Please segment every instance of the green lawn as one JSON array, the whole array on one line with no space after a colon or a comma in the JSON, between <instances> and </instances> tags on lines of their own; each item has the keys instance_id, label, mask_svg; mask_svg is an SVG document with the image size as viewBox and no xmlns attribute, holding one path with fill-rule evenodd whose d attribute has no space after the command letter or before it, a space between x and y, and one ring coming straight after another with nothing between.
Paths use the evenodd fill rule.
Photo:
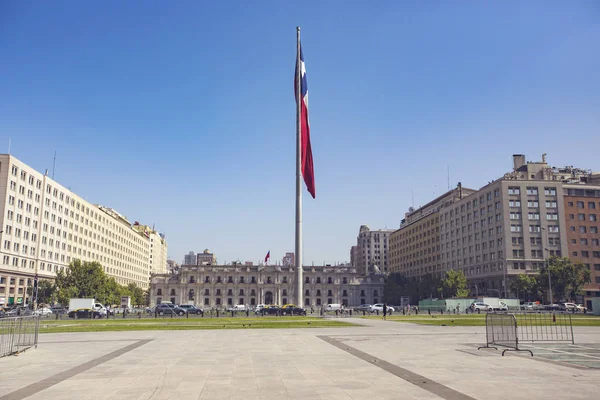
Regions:
<instances>
[{"instance_id":1,"label":"green lawn","mask_svg":"<svg viewBox=\"0 0 600 400\"><path fill-rule=\"evenodd\" d=\"M387 317L387 320L392 321L425 325L448 326L485 326L485 314L473 315L435 315L419 314L421 315L401 316L393 316ZM575 315L571 317L573 326L596 326L600 327L600 317L583 315ZM547 320L529 320L528 325L533 326L551 323L551 315L547 313ZM370 316L361 318L377 319L381 319L381 316ZM522 317L517 314L517 323ZM533 314L536 316L540 316L540 314Z\"/></svg>"},{"instance_id":2,"label":"green lawn","mask_svg":"<svg viewBox=\"0 0 600 400\"><path fill-rule=\"evenodd\" d=\"M250 318L237 317L239 318L198 318L138 319L82 320L40 320L40 333L83 332L124 331L153 330L180 330L235 329L306 328L338 327L359 326L348 322L337 320L325 320L320 318L302 317L272 317Z\"/></svg>"}]
</instances>

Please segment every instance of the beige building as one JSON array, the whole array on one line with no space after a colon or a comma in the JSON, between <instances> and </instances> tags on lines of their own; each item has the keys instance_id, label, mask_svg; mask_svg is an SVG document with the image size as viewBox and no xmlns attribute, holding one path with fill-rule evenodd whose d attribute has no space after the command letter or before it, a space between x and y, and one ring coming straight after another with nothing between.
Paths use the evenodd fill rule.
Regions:
<instances>
[{"instance_id":1,"label":"beige building","mask_svg":"<svg viewBox=\"0 0 600 400\"><path fill-rule=\"evenodd\" d=\"M452 269L462 270L467 277L472 293L504 295L504 280L509 284L511 279L518 274L537 274L547 256L564 256L568 255L563 185L568 182L586 180L586 174L579 170L553 168L547 165L544 154L541 162L527 162L524 155L513 155L513 171L475 191L467 189L456 195L457 188L428 204L429 211L420 216L420 210L409 213L401 228L392 235L392 270L412 276L419 276L431 272L439 272L440 277L446 271ZM431 229L436 229L439 223L439 255L435 237L431 237ZM439 257L439 262L433 260Z\"/></svg>"},{"instance_id":2,"label":"beige building","mask_svg":"<svg viewBox=\"0 0 600 400\"><path fill-rule=\"evenodd\" d=\"M216 256L207 249L205 249L202 253L198 253L196 257L196 265L215 265L217 262Z\"/></svg>"},{"instance_id":3,"label":"beige building","mask_svg":"<svg viewBox=\"0 0 600 400\"><path fill-rule=\"evenodd\" d=\"M355 263L359 274L366 275L377 272L388 272L389 261L388 254L389 236L395 230L383 229L371 231L365 224L360 227L355 253Z\"/></svg>"},{"instance_id":4,"label":"beige building","mask_svg":"<svg viewBox=\"0 0 600 400\"><path fill-rule=\"evenodd\" d=\"M134 283L143 288L148 288L151 268L149 258L151 241L135 230L125 216L110 208L90 203L56 182L44 174L40 173L13 156L0 154L0 221L2 228L0 232L0 304L17 304L25 302L26 289L36 274L41 278L52 279L59 270L64 270L72 260L98 261L108 275L113 277L121 284Z\"/></svg>"},{"instance_id":5,"label":"beige building","mask_svg":"<svg viewBox=\"0 0 600 400\"><path fill-rule=\"evenodd\" d=\"M149 257L148 261L150 265L151 273L165 273L168 271L167 256L168 249L166 241L163 234L154 230L154 228L147 225L141 225L136 221L133 226L133 229L146 237L150 242Z\"/></svg>"},{"instance_id":6,"label":"beige building","mask_svg":"<svg viewBox=\"0 0 600 400\"><path fill-rule=\"evenodd\" d=\"M293 267L254 265L185 265L180 267L179 274L164 274L152 275L150 301L152 306L163 301L169 301L175 304L192 304L204 308L218 308L241 304L252 306L259 304L275 304L282 305L292 302L296 297L295 271ZM384 281L383 275L362 276L351 266L305 266L303 273L304 284L303 307L319 307L332 303L348 305L371 304L382 301Z\"/></svg>"},{"instance_id":7,"label":"beige building","mask_svg":"<svg viewBox=\"0 0 600 400\"><path fill-rule=\"evenodd\" d=\"M441 258L439 212L443 207L448 207L468 195L475 192L475 190L463 188L459 182L458 187L442 195L423 206L415 210L411 208L402 221L400 228L390 235L390 272L401 272L408 276L420 276L426 274L431 274L438 277L442 276L442 267Z\"/></svg>"}]
</instances>

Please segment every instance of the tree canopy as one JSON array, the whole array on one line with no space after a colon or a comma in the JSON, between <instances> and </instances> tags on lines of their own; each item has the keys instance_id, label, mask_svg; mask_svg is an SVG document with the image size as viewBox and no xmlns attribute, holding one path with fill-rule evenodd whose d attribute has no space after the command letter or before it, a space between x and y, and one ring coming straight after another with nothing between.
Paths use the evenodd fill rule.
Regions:
<instances>
[{"instance_id":1,"label":"tree canopy","mask_svg":"<svg viewBox=\"0 0 600 400\"><path fill-rule=\"evenodd\" d=\"M551 257L540 271L538 282L540 288L547 291L549 287L549 281L548 276L550 274L553 297L554 301L573 298L582 291L584 285L591 282L591 273L583 263L571 261L569 258Z\"/></svg>"},{"instance_id":2,"label":"tree canopy","mask_svg":"<svg viewBox=\"0 0 600 400\"><path fill-rule=\"evenodd\" d=\"M60 304L68 304L70 298L94 298L103 304L114 305L120 304L121 296L130 296L132 305L142 305L146 304L145 299L144 290L132 283L126 286L118 284L114 277L108 277L99 262L87 262L79 260L75 260L63 271L58 271L55 282L57 299Z\"/></svg>"},{"instance_id":3,"label":"tree canopy","mask_svg":"<svg viewBox=\"0 0 600 400\"><path fill-rule=\"evenodd\" d=\"M445 297L467 297L469 293L468 290L467 280L465 276L462 271L452 270L448 270L442 282L442 286L441 288Z\"/></svg>"}]
</instances>

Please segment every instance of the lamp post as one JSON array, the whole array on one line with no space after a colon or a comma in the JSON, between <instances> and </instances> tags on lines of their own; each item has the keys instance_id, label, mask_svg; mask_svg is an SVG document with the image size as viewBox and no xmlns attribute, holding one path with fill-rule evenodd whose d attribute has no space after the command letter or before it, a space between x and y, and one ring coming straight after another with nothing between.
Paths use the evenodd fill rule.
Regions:
<instances>
[{"instance_id":1,"label":"lamp post","mask_svg":"<svg viewBox=\"0 0 600 400\"><path fill-rule=\"evenodd\" d=\"M499 258L503 261L502 266L503 264L503 277L504 295L505 300L507 297L507 263L505 258L501 256Z\"/></svg>"},{"instance_id":2,"label":"lamp post","mask_svg":"<svg viewBox=\"0 0 600 400\"><path fill-rule=\"evenodd\" d=\"M549 244L549 232L546 228L542 227L541 229L546 232L546 242L548 247L545 248L547 255L545 260L545 264L547 271L548 275L549 291L549 305L553 304L553 296L552 291L551 276L549 266L549 248L548 250Z\"/></svg>"}]
</instances>

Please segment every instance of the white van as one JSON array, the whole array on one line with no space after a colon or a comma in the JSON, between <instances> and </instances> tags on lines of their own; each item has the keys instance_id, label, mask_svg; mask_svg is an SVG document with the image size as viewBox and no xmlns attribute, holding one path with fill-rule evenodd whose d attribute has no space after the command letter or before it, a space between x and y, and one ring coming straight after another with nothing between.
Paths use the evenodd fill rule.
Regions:
<instances>
[{"instance_id":1,"label":"white van","mask_svg":"<svg viewBox=\"0 0 600 400\"><path fill-rule=\"evenodd\" d=\"M334 311L343 309L341 304L327 304L325 308L325 311Z\"/></svg>"}]
</instances>

